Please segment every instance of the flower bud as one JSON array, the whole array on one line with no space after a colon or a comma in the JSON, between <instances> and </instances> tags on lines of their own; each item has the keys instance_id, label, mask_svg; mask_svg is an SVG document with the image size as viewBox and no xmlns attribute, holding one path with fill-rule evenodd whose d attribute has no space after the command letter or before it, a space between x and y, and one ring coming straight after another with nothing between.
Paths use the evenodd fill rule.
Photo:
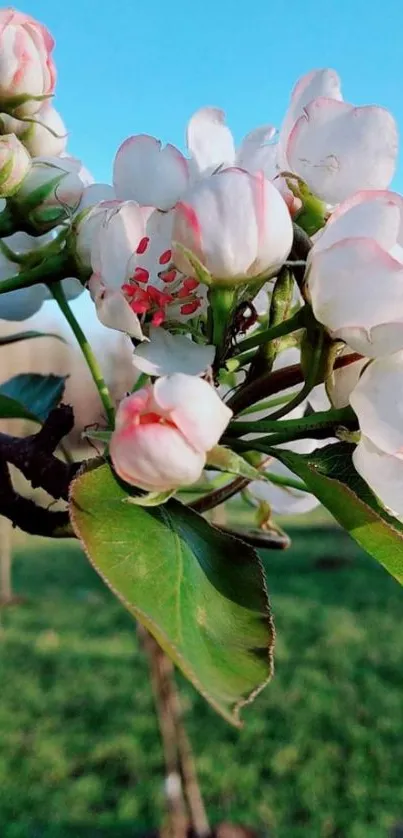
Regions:
<instances>
[{"instance_id":1,"label":"flower bud","mask_svg":"<svg viewBox=\"0 0 403 838\"><path fill-rule=\"evenodd\" d=\"M37 158L33 161L30 171L13 199L23 217L27 218L38 232L46 232L74 213L79 206L86 182L80 161L71 157L59 158Z\"/></svg>"},{"instance_id":2,"label":"flower bud","mask_svg":"<svg viewBox=\"0 0 403 838\"><path fill-rule=\"evenodd\" d=\"M290 252L293 236L291 219L286 204L277 189L261 174L252 175L240 169L230 168L199 181L188 193L185 200L179 202L174 210L173 232L174 252L173 259L177 267L186 274L196 276L195 269L182 249L189 251L210 275L216 285L230 286L276 275Z\"/></svg>"},{"instance_id":3,"label":"flower bud","mask_svg":"<svg viewBox=\"0 0 403 838\"><path fill-rule=\"evenodd\" d=\"M56 72L51 53L54 46L53 38L45 27L30 16L8 7L0 10L0 110L13 111L17 115L34 113L40 109L41 101L37 97L49 96L53 94L56 80Z\"/></svg>"},{"instance_id":4,"label":"flower bud","mask_svg":"<svg viewBox=\"0 0 403 838\"><path fill-rule=\"evenodd\" d=\"M37 113L28 119L18 119L6 113L0 114L0 133L15 133L32 157L57 157L65 151L68 137L66 128L60 115L50 102L45 102Z\"/></svg>"},{"instance_id":5,"label":"flower bud","mask_svg":"<svg viewBox=\"0 0 403 838\"><path fill-rule=\"evenodd\" d=\"M119 476L128 483L148 491L167 491L193 484L200 478L206 462L206 454L218 441L232 415L231 410L225 406L214 389L204 380L198 377L178 373L157 380L154 384L140 390L123 400L119 406L116 417L116 428L110 441L110 453L113 465Z\"/></svg>"},{"instance_id":6,"label":"flower bud","mask_svg":"<svg viewBox=\"0 0 403 838\"><path fill-rule=\"evenodd\" d=\"M30 169L31 163L31 159L27 151L17 137L13 134L7 134L4 136L0 136L0 198L8 197L12 195L16 192Z\"/></svg>"}]
</instances>

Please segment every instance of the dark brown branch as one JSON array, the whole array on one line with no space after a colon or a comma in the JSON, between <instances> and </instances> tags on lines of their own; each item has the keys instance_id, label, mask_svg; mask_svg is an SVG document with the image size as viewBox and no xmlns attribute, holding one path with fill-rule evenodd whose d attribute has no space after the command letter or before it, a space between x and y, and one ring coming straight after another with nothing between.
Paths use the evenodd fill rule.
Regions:
<instances>
[{"instance_id":1,"label":"dark brown branch","mask_svg":"<svg viewBox=\"0 0 403 838\"><path fill-rule=\"evenodd\" d=\"M271 372L266 373L248 385L240 388L237 391L227 403L235 415L240 413L247 407L273 395L281 391L297 385L304 381L303 371L300 365L294 365ZM362 356L356 353L353 353L347 356L343 356L338 358L335 363L335 370L344 367L361 359Z\"/></svg>"},{"instance_id":2,"label":"dark brown branch","mask_svg":"<svg viewBox=\"0 0 403 838\"><path fill-rule=\"evenodd\" d=\"M10 520L13 525L28 533L43 536L61 538L75 536L70 526L68 511L54 511L40 507L33 501L19 495L14 489L6 463L0 461L0 514Z\"/></svg>"},{"instance_id":3,"label":"dark brown branch","mask_svg":"<svg viewBox=\"0 0 403 838\"><path fill-rule=\"evenodd\" d=\"M69 485L80 464L67 464L58 459L53 453L63 438L72 430L74 423L73 409L68 405L62 404L51 412L38 433L22 438L0 432L0 460L16 467L31 484L33 488L42 488L56 499L62 498L67 500Z\"/></svg>"}]
</instances>

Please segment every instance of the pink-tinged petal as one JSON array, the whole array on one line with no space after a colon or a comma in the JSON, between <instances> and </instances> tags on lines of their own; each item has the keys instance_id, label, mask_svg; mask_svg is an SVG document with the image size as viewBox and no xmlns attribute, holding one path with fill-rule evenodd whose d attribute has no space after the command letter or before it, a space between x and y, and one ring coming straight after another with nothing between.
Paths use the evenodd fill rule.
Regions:
<instances>
[{"instance_id":1,"label":"pink-tinged petal","mask_svg":"<svg viewBox=\"0 0 403 838\"><path fill-rule=\"evenodd\" d=\"M403 455L403 352L401 351L391 356L377 359L367 366L350 396L350 402L358 417L360 428L364 435L370 439L372 443L385 452L392 455Z\"/></svg>"},{"instance_id":2,"label":"pink-tinged petal","mask_svg":"<svg viewBox=\"0 0 403 838\"><path fill-rule=\"evenodd\" d=\"M291 97L290 104L281 128L279 136L278 163L281 171L288 171L290 167L287 157L287 147L289 136L296 122L302 114L307 105L316 98L324 97L341 101L342 97L340 85L341 83L338 75L333 69L321 69L317 70L313 70L298 80L292 92Z\"/></svg>"},{"instance_id":3,"label":"pink-tinged petal","mask_svg":"<svg viewBox=\"0 0 403 838\"><path fill-rule=\"evenodd\" d=\"M380 450L367 437L363 436L353 454L353 462L357 471L366 482L383 505L395 516L403 519L403 459L389 455Z\"/></svg>"},{"instance_id":4,"label":"pink-tinged petal","mask_svg":"<svg viewBox=\"0 0 403 838\"><path fill-rule=\"evenodd\" d=\"M123 332L138 340L145 340L138 317L132 310L120 291L103 287L98 278L95 277L90 280L89 287L90 292L95 304L98 318L103 325L111 329Z\"/></svg>"},{"instance_id":5,"label":"pink-tinged petal","mask_svg":"<svg viewBox=\"0 0 403 838\"><path fill-rule=\"evenodd\" d=\"M130 278L130 260L137 247L146 234L143 215L136 202L128 201L113 209L105 216L99 230L91 252L92 266L94 272L100 274L105 285L117 289Z\"/></svg>"},{"instance_id":6,"label":"pink-tinged petal","mask_svg":"<svg viewBox=\"0 0 403 838\"><path fill-rule=\"evenodd\" d=\"M375 240L384 250L391 251L395 246L399 237L403 214L403 199L399 194L385 190L372 190L357 192L337 207L330 217L325 226L315 238L314 251L318 252L330 247L337 242L349 238L366 238Z\"/></svg>"},{"instance_id":7,"label":"pink-tinged petal","mask_svg":"<svg viewBox=\"0 0 403 838\"><path fill-rule=\"evenodd\" d=\"M273 275L286 258L291 247L292 229L290 217L285 204L275 187L261 175L252 175L240 169L229 168L199 182L188 194L185 201L179 202L174 211L173 241L191 251L214 277L224 282L228 279L242 281L250 277L254 278L263 272ZM185 257L179 246L174 246L174 262L183 272L193 274L194 270Z\"/></svg>"},{"instance_id":8,"label":"pink-tinged petal","mask_svg":"<svg viewBox=\"0 0 403 838\"><path fill-rule=\"evenodd\" d=\"M236 154L236 164L240 167L252 173L262 171L266 178L270 180L276 176L277 172L277 142L272 142L277 130L272 126L263 126L249 133L244 139Z\"/></svg>"},{"instance_id":9,"label":"pink-tinged petal","mask_svg":"<svg viewBox=\"0 0 403 838\"><path fill-rule=\"evenodd\" d=\"M187 188L189 177L189 169L188 162L179 150L172 145L168 145L163 148L161 142L149 135L138 135L129 138L121 145L117 153L114 164L113 180L117 197L124 200L134 200L144 206L152 206L165 211L172 208Z\"/></svg>"},{"instance_id":10,"label":"pink-tinged petal","mask_svg":"<svg viewBox=\"0 0 403 838\"><path fill-rule=\"evenodd\" d=\"M154 386L154 399L160 413L164 413L178 428L195 450L201 452L206 452L216 445L232 416L232 411L223 403L213 387L204 380L198 377L178 373L173 375L158 379Z\"/></svg>"},{"instance_id":11,"label":"pink-tinged petal","mask_svg":"<svg viewBox=\"0 0 403 838\"><path fill-rule=\"evenodd\" d=\"M192 159L195 163L199 172L212 171L223 165L232 165L235 160L235 147L232 134L225 122L225 115L222 110L212 107L206 107L198 110L191 118L187 127L187 146Z\"/></svg>"},{"instance_id":12,"label":"pink-tinged petal","mask_svg":"<svg viewBox=\"0 0 403 838\"><path fill-rule=\"evenodd\" d=\"M343 340L355 351L369 357L391 353L403 348L403 266L383 250L374 240L358 238L345 239L318 253L312 255L307 276L307 289L316 318L328 328L333 337Z\"/></svg>"},{"instance_id":13,"label":"pink-tinged petal","mask_svg":"<svg viewBox=\"0 0 403 838\"><path fill-rule=\"evenodd\" d=\"M118 430L129 424L136 424L138 416L151 411L152 401L152 387L149 385L126 397L120 403L116 413L115 426Z\"/></svg>"},{"instance_id":14,"label":"pink-tinged petal","mask_svg":"<svg viewBox=\"0 0 403 838\"><path fill-rule=\"evenodd\" d=\"M261 174L258 174L251 180L258 226L258 234L259 244L257 258L247 273L254 275L263 273L269 270L271 276L275 276L287 257L291 250L293 238L292 224L286 203L277 188Z\"/></svg>"},{"instance_id":15,"label":"pink-tinged petal","mask_svg":"<svg viewBox=\"0 0 403 838\"><path fill-rule=\"evenodd\" d=\"M196 451L175 427L156 422L148 424L129 425L113 433L110 443L110 454L115 471L124 481L147 491L166 491L195 483L200 477L205 464L205 453Z\"/></svg>"},{"instance_id":16,"label":"pink-tinged petal","mask_svg":"<svg viewBox=\"0 0 403 838\"><path fill-rule=\"evenodd\" d=\"M139 370L149 375L158 377L171 375L175 373L182 373L193 376L203 375L213 362L215 354L215 346L196 344L184 335L172 335L162 328L151 327L149 335L150 341L144 343L135 350L133 357L133 364Z\"/></svg>"},{"instance_id":17,"label":"pink-tinged petal","mask_svg":"<svg viewBox=\"0 0 403 838\"><path fill-rule=\"evenodd\" d=\"M346 103L331 99L318 98L306 106L304 113L296 122L289 136L286 152L290 169L304 179L311 190L322 199L332 205L346 199L353 193L362 189L386 189L395 172L398 144L397 130L395 120L387 110L374 106L356 108Z\"/></svg>"}]
</instances>

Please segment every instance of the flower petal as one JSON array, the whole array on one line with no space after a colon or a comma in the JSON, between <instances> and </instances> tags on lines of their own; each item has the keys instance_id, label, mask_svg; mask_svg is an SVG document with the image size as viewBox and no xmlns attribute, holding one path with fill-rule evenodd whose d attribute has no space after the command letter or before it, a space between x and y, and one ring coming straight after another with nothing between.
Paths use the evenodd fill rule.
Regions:
<instances>
[{"instance_id":1,"label":"flower petal","mask_svg":"<svg viewBox=\"0 0 403 838\"><path fill-rule=\"evenodd\" d=\"M384 358L378 358L367 366L351 394L350 402L359 419L360 428L365 436L380 449L392 455L403 455L403 352L401 351Z\"/></svg>"},{"instance_id":2,"label":"flower petal","mask_svg":"<svg viewBox=\"0 0 403 838\"><path fill-rule=\"evenodd\" d=\"M154 398L159 412L163 412L176 425L196 451L204 452L209 450L216 445L232 416L232 412L221 400L213 387L204 380L198 377L177 373L173 375L158 379L154 386Z\"/></svg>"},{"instance_id":3,"label":"flower petal","mask_svg":"<svg viewBox=\"0 0 403 838\"><path fill-rule=\"evenodd\" d=\"M114 164L113 180L117 197L124 200L134 200L143 206L153 206L163 211L172 208L187 188L189 177L189 169L188 162L181 152L172 145L168 145L163 148L161 142L155 138L147 135L137 135L126 139L117 152Z\"/></svg>"},{"instance_id":4,"label":"flower petal","mask_svg":"<svg viewBox=\"0 0 403 838\"><path fill-rule=\"evenodd\" d=\"M329 329L333 337L343 340L355 351L369 357L393 353L403 348L403 266L386 253L374 240L358 238L354 239L344 239L325 250L312 255L307 276L307 286L315 317Z\"/></svg>"},{"instance_id":5,"label":"flower petal","mask_svg":"<svg viewBox=\"0 0 403 838\"><path fill-rule=\"evenodd\" d=\"M270 142L276 134L276 129L272 126L267 125L251 131L244 139L236 154L236 165L252 173L262 171L266 178L271 180L278 174L277 163L277 158L278 146L277 142Z\"/></svg>"},{"instance_id":6,"label":"flower petal","mask_svg":"<svg viewBox=\"0 0 403 838\"><path fill-rule=\"evenodd\" d=\"M134 426L130 425L114 432L110 444L110 453L114 468L120 477L131 485L135 485L147 491L165 491L195 483L201 475L205 462L205 453L196 451L176 428L157 423Z\"/></svg>"},{"instance_id":7,"label":"flower petal","mask_svg":"<svg viewBox=\"0 0 403 838\"><path fill-rule=\"evenodd\" d=\"M235 147L232 133L225 123L225 115L222 110L212 107L204 107L195 112L189 121L186 134L187 146L192 159L196 165L199 172L212 171L223 165L232 165L235 160Z\"/></svg>"},{"instance_id":8,"label":"flower petal","mask_svg":"<svg viewBox=\"0 0 403 838\"><path fill-rule=\"evenodd\" d=\"M95 304L98 318L103 325L111 329L123 332L138 340L145 340L138 317L132 310L120 291L103 287L98 278L94 276L90 281L88 286L93 300Z\"/></svg>"},{"instance_id":9,"label":"flower petal","mask_svg":"<svg viewBox=\"0 0 403 838\"><path fill-rule=\"evenodd\" d=\"M403 213L403 198L396 193L386 190L363 190L355 193L337 207L331 215L325 226L315 237L314 251L318 252L343 239L356 238L364 238L373 239L382 247L388 251L395 247L400 235Z\"/></svg>"},{"instance_id":10,"label":"flower petal","mask_svg":"<svg viewBox=\"0 0 403 838\"><path fill-rule=\"evenodd\" d=\"M395 516L403 519L403 459L385 453L375 446L364 434L353 454L353 462L356 469L385 507Z\"/></svg>"},{"instance_id":11,"label":"flower petal","mask_svg":"<svg viewBox=\"0 0 403 838\"><path fill-rule=\"evenodd\" d=\"M184 373L188 375L202 375L213 362L215 353L215 346L205 346L194 343L187 337L183 335L172 335L162 328L150 327L150 341L144 343L135 350L133 358L133 364L139 370L149 375L156 376L165 376L177 373Z\"/></svg>"},{"instance_id":12,"label":"flower petal","mask_svg":"<svg viewBox=\"0 0 403 838\"><path fill-rule=\"evenodd\" d=\"M289 136L296 122L303 113L304 109L311 101L320 97L324 97L341 101L342 97L340 86L340 79L337 73L331 69L319 69L310 72L299 79L292 92L291 97L290 104L281 128L279 136L279 158L278 162L281 170L288 170L289 166L286 150Z\"/></svg>"},{"instance_id":13,"label":"flower petal","mask_svg":"<svg viewBox=\"0 0 403 838\"><path fill-rule=\"evenodd\" d=\"M397 130L395 120L387 110L376 106L354 107L346 103L327 98L317 98L306 106L304 113L296 122L289 136L286 151L288 163L292 171L304 179L311 190L322 199L331 204L341 202L354 192L363 189L387 189L395 171L398 145Z\"/></svg>"},{"instance_id":14,"label":"flower petal","mask_svg":"<svg viewBox=\"0 0 403 838\"><path fill-rule=\"evenodd\" d=\"M144 215L140 207L133 201L126 201L111 208L109 213L105 216L94 238L91 254L92 267L94 272L102 277L103 283L111 288L120 289L122 285L130 276L129 267L132 256L145 234L145 228Z\"/></svg>"}]
</instances>

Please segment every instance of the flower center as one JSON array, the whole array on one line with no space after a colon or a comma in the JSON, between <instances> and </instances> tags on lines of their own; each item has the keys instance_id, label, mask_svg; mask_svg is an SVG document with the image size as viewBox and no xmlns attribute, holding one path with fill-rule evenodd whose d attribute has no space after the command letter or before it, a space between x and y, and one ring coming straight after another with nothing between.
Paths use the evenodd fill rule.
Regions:
<instances>
[{"instance_id":1,"label":"flower center","mask_svg":"<svg viewBox=\"0 0 403 838\"><path fill-rule=\"evenodd\" d=\"M178 315L189 316L195 314L201 305L202 299L197 292L200 283L194 278L186 277L174 268L172 264L172 253L171 249L166 249L158 256L154 281L150 281L151 270L146 261L142 264L140 259L134 270L132 277L122 285L122 290L134 313L156 326L160 326L170 315L174 320ZM139 257L149 254L150 237L143 237L137 246L136 253Z\"/></svg>"}]
</instances>

